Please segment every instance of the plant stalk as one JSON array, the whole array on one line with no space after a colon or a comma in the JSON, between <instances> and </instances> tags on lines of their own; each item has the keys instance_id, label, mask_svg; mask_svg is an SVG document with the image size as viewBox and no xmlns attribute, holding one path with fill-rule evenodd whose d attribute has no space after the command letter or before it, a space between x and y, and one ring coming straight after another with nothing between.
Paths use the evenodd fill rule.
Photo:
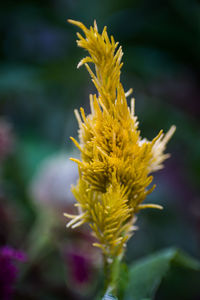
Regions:
<instances>
[{"instance_id":1,"label":"plant stalk","mask_svg":"<svg viewBox=\"0 0 200 300\"><path fill-rule=\"evenodd\" d=\"M113 295L111 296L117 297L117 293L118 285L117 287L119 277L120 269L121 257L116 257L111 260L111 262L110 263L105 255L104 256L104 291L105 295Z\"/></svg>"}]
</instances>

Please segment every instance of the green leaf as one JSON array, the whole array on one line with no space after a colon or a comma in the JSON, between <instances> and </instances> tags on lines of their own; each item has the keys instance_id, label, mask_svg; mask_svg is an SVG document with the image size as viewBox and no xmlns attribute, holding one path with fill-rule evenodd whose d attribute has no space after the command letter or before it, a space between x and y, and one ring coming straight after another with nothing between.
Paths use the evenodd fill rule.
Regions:
<instances>
[{"instance_id":1,"label":"green leaf","mask_svg":"<svg viewBox=\"0 0 200 300\"><path fill-rule=\"evenodd\" d=\"M198 271L200 270L200 263L183 252L178 249L174 248L169 248L171 249L164 250L139 261L131 266L130 271L129 283L128 284L124 299L127 300L149 300L153 299L158 288L163 278L172 266L176 265Z\"/></svg>"}]
</instances>

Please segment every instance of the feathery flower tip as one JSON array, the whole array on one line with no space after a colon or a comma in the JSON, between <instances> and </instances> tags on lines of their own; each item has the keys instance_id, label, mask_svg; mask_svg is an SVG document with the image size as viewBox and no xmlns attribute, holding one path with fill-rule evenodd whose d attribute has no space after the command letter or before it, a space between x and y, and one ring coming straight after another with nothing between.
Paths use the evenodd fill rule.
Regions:
<instances>
[{"instance_id":1,"label":"feathery flower tip","mask_svg":"<svg viewBox=\"0 0 200 300\"><path fill-rule=\"evenodd\" d=\"M152 192L155 186L148 188L153 179L151 173L161 169L164 161L170 156L164 153L167 143L174 133L175 125L164 135L162 131L151 141L142 138L138 129L139 124L135 112L135 100L131 98L131 107L128 106L126 98L132 93L132 88L125 93L120 78L122 64L121 60L123 53L121 48L113 37L109 38L106 26L99 34L96 22L88 29L80 22L72 20L67 20L82 29L85 37L78 33L77 45L88 51L88 55L79 62L78 67L85 65L97 90L97 94L90 95L90 104L91 112L87 117L82 107L79 112L75 109L75 115L79 125L79 142L71 138L75 145L81 151L81 160L71 159L78 164L80 177L76 186L71 189L78 202L79 215L75 216L65 213L66 217L71 219L67 226L74 228L85 223L89 224L98 241L92 245L101 248L108 260L122 254L127 241L132 235L136 228L134 224L136 220L135 214L140 210L146 208L162 209L162 206L155 204L142 204L148 194Z\"/></svg>"}]
</instances>

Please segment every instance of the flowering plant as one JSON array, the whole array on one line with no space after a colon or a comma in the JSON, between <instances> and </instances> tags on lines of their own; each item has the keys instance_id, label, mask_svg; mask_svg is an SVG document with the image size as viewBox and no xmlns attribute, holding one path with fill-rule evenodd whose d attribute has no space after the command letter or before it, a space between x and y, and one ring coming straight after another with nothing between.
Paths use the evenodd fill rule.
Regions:
<instances>
[{"instance_id":1,"label":"flowering plant","mask_svg":"<svg viewBox=\"0 0 200 300\"><path fill-rule=\"evenodd\" d=\"M66 226L75 228L85 223L89 224L97 241L93 245L101 249L104 257L105 283L106 296L110 293L117 294L117 288L118 266L123 256L127 241L132 236L135 229L136 214L142 209L149 208L163 209L159 204L142 204L146 197L154 190L155 186L149 187L153 179L152 173L162 168L165 160L170 156L164 153L167 143L175 131L175 126L172 126L166 134L161 130L155 138L151 141L141 137L138 127L138 121L134 109L134 101L133 97L128 107L127 98L132 92L132 88L126 93L120 81L120 76L122 65L121 59L123 54L122 50L115 41L113 37L109 38L106 27L99 34L96 22L93 27L87 28L80 22L69 20L69 22L81 28L86 37L77 32L78 46L88 51L89 55L79 61L78 68L84 64L90 75L98 93L90 96L90 104L91 112L87 117L82 107L79 112L75 109L75 113L79 126L79 142L71 138L81 153L81 160L71 159L78 164L79 178L77 185L72 187L72 191L77 201L78 215L63 214L72 220ZM94 69L90 68L89 64L94 64Z\"/></svg>"}]
</instances>

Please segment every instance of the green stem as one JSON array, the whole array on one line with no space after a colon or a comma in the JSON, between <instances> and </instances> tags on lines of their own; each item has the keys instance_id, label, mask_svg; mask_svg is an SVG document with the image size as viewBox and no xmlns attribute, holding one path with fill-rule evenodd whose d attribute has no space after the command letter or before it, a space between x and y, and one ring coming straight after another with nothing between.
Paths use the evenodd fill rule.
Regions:
<instances>
[{"instance_id":1,"label":"green stem","mask_svg":"<svg viewBox=\"0 0 200 300\"><path fill-rule=\"evenodd\" d=\"M104 284L104 290L105 294L112 294L113 296L117 296L117 285L119 274L120 269L121 257L112 258L114 259L110 262L108 262L108 260L106 256L104 256L104 279L105 277Z\"/></svg>"}]
</instances>

